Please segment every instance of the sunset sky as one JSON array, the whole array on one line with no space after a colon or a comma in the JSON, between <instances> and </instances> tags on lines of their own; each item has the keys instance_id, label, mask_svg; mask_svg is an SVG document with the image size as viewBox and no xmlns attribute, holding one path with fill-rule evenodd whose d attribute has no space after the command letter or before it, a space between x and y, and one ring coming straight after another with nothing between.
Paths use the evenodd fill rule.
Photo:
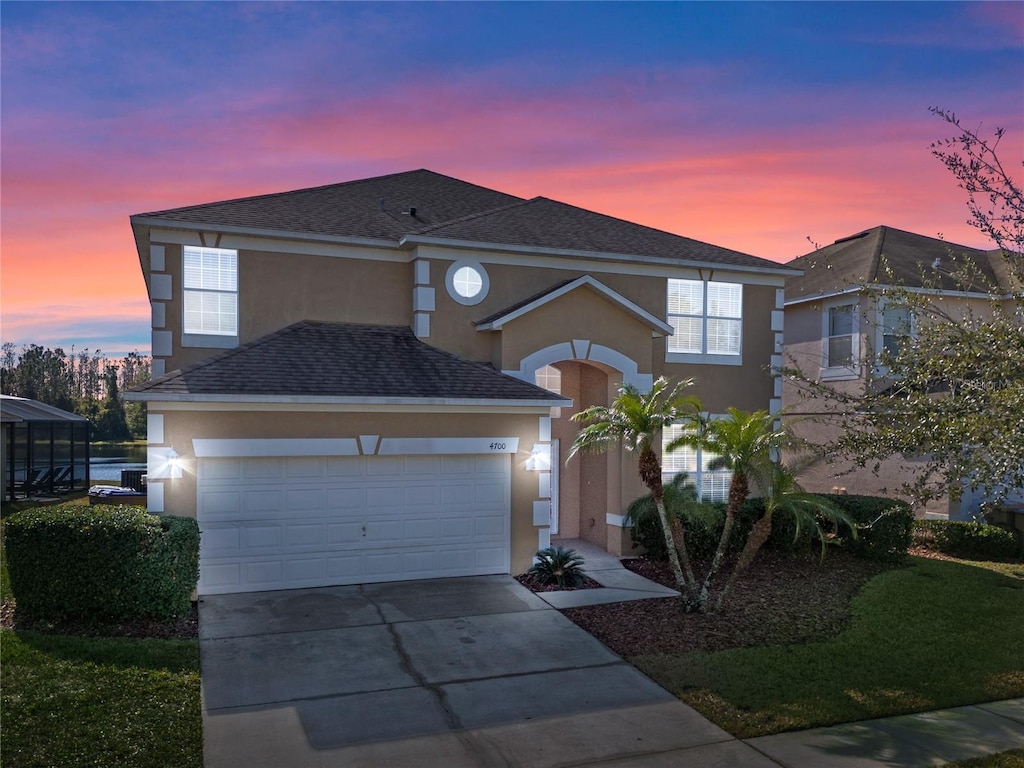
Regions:
<instances>
[{"instance_id":1,"label":"sunset sky","mask_svg":"<svg viewBox=\"0 0 1024 768\"><path fill-rule=\"evenodd\" d=\"M847 235L884 224L972 246L988 245L966 222L965 196L927 148L951 131L927 107L947 108L984 133L1006 128L1000 154L1019 177L1024 149L1024 3L1000 3L157 3L2 3L0 10L0 217L2 341L95 349L112 356L149 349L149 308L129 224L131 214L215 200L318 185L423 167L525 197L541 195L781 262Z\"/></svg>"}]
</instances>

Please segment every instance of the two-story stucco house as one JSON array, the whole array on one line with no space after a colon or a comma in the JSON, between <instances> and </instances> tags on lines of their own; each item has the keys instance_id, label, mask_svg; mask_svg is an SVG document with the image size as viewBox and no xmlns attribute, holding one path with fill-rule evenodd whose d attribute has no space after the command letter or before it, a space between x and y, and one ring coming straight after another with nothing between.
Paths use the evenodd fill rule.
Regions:
<instances>
[{"instance_id":1,"label":"two-story stucco house","mask_svg":"<svg viewBox=\"0 0 1024 768\"><path fill-rule=\"evenodd\" d=\"M880 358L882 350L898 344L902 336L916 333L918 318L886 297L886 290L894 286L917 293L954 320L970 313L982 317L990 311L991 296L1010 291L1009 278L1001 252L980 250L880 225L840 240L787 263L803 273L787 279L785 306L785 356L787 364L799 368L806 377L827 383L839 391L860 392L871 377L875 386L886 386L886 373ZM837 491L876 495L890 494L921 471L923 457L908 455L885 460L877 471L840 462L813 466L800 480L809 492ZM790 380L785 381L783 399L787 419L796 433L821 446L844 429L843 416L826 410L821 400L808 397ZM968 489L956 503L945 497L917 510L919 516L970 518L977 512L982 498Z\"/></svg>"},{"instance_id":2,"label":"two-story stucco house","mask_svg":"<svg viewBox=\"0 0 1024 768\"><path fill-rule=\"evenodd\" d=\"M202 533L201 594L448 576L522 572L551 540L583 538L617 553L630 544L621 516L626 505L644 491L636 478L635 457L619 452L563 460L578 427L569 418L580 409L612 399L622 381L646 389L657 376L696 378L694 390L710 411L781 407L781 382L769 372L781 349L784 280L794 271L779 264L540 197L527 200L422 169L377 178L136 215L130 219L152 305L153 380L129 396L149 403L149 509L198 517ZM707 496L723 493L728 476L706 471L707 456L673 454L668 472L689 470Z\"/></svg>"}]
</instances>

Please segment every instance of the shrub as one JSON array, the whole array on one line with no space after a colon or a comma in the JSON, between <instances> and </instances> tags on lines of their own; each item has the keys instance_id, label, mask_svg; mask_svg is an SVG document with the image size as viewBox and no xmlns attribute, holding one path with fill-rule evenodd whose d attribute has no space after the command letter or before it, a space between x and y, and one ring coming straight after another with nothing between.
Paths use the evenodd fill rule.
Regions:
<instances>
[{"instance_id":1,"label":"shrub","mask_svg":"<svg viewBox=\"0 0 1024 768\"><path fill-rule=\"evenodd\" d=\"M723 524L725 508L724 504L698 501L695 488L684 473L680 473L664 486L664 499L666 511L670 518L674 516L681 520L690 554L695 559L709 558L713 553ZM663 562L668 561L664 537L652 493L633 500L627 509L626 516L631 525L630 532L634 545L642 548L645 554L652 559Z\"/></svg>"},{"instance_id":2,"label":"shrub","mask_svg":"<svg viewBox=\"0 0 1024 768\"><path fill-rule=\"evenodd\" d=\"M195 520L167 515L154 517L140 507L104 505L86 507L64 505L19 511L5 521L6 547L11 585L19 610L36 619L55 622L71 619L116 620L143 618L167 619L184 614L190 609L190 597L198 579L199 530Z\"/></svg>"},{"instance_id":3,"label":"shrub","mask_svg":"<svg viewBox=\"0 0 1024 768\"><path fill-rule=\"evenodd\" d=\"M958 558L985 561L1013 561L1020 557L1020 547L1013 532L996 526L975 522L939 520L916 520L914 524L913 540L915 544Z\"/></svg>"},{"instance_id":4,"label":"shrub","mask_svg":"<svg viewBox=\"0 0 1024 768\"><path fill-rule=\"evenodd\" d=\"M846 528L839 534L844 545L852 554L865 559L892 562L900 562L905 559L910 545L914 518L912 510L906 502L881 497L847 494L820 494L848 514L857 526L858 536L854 539Z\"/></svg>"},{"instance_id":5,"label":"shrub","mask_svg":"<svg viewBox=\"0 0 1024 768\"><path fill-rule=\"evenodd\" d=\"M536 553L537 562L527 572L540 583L544 585L556 584L561 588L581 586L584 581L585 571L583 567L584 559L573 550L560 547L549 547Z\"/></svg>"}]
</instances>

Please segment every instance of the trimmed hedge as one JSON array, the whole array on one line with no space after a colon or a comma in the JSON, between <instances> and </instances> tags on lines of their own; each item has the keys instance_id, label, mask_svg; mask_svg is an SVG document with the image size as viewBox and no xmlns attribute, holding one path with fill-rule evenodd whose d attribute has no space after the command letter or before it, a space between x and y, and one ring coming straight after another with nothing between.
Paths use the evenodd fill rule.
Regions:
<instances>
[{"instance_id":1,"label":"trimmed hedge","mask_svg":"<svg viewBox=\"0 0 1024 768\"><path fill-rule=\"evenodd\" d=\"M846 512L858 527L858 535L855 540L847 532L842 535L844 545L852 554L865 559L899 563L905 559L911 543L914 518L912 508L905 502L882 497L848 494L820 494Z\"/></svg>"},{"instance_id":2,"label":"trimmed hedge","mask_svg":"<svg viewBox=\"0 0 1024 768\"><path fill-rule=\"evenodd\" d=\"M169 619L189 612L191 594L198 580L199 532L195 519L149 514L141 507L104 505L86 507L64 505L19 511L4 521L9 577L19 610L36 619L55 622L71 619L98 620L125 620L143 618Z\"/></svg>"},{"instance_id":3,"label":"trimmed hedge","mask_svg":"<svg viewBox=\"0 0 1024 768\"><path fill-rule=\"evenodd\" d=\"M905 558L911 542L913 514L909 505L904 502L881 497L840 494L820 494L849 515L857 527L857 537L844 525L837 534L843 546L858 558L900 563ZM717 545L724 520L725 503L699 503L680 495L671 494L666 486L665 500L667 513L679 516L682 520L691 556L698 560L709 558ZM667 560L663 536L651 495L633 501L629 511L633 521L631 533L634 544L641 547L654 560ZM795 552L816 545L811 527L805 527L797 538L795 517L784 509L775 513L767 548L785 552ZM764 513L763 498L748 498L739 509L729 550L730 554L740 552L753 525Z\"/></svg>"},{"instance_id":4,"label":"trimmed hedge","mask_svg":"<svg viewBox=\"0 0 1024 768\"><path fill-rule=\"evenodd\" d=\"M929 520L916 520L914 524L914 542L919 545L950 556L964 559L982 561L1014 561L1020 558L1020 547L1013 532L996 526L967 521Z\"/></svg>"}]
</instances>

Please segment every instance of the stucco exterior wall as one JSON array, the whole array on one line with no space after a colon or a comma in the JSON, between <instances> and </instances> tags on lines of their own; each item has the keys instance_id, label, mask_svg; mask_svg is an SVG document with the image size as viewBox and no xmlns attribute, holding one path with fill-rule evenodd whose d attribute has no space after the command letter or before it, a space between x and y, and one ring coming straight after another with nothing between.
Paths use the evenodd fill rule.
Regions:
<instances>
[{"instance_id":1,"label":"stucco exterior wall","mask_svg":"<svg viewBox=\"0 0 1024 768\"><path fill-rule=\"evenodd\" d=\"M198 438L356 438L363 434L383 437L520 437L519 450L511 459L511 540L510 561L513 574L529 569L538 546L538 529L533 522L533 503L539 500L537 473L525 467L532 447L539 437L539 413L381 413L335 412L329 410L276 412L269 410L218 412L207 410L168 410L153 402L148 413L163 416L163 446L174 447L184 470L180 478L158 480L163 486L164 512L195 518L197 497L196 462L192 440Z\"/></svg>"}]
</instances>

